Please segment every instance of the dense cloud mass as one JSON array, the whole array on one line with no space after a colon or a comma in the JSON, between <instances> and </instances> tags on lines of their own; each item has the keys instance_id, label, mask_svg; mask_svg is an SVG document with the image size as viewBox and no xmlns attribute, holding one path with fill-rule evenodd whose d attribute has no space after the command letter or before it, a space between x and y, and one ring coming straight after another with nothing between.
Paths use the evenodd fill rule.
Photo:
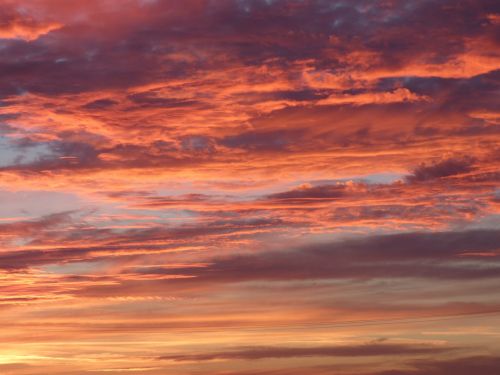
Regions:
<instances>
[{"instance_id":1,"label":"dense cloud mass","mask_svg":"<svg viewBox=\"0 0 500 375\"><path fill-rule=\"evenodd\" d=\"M500 4L493 0L350 0L74 0L0 0L0 315L5 327L0 336L0 372L11 375L112 373L194 375L262 374L409 375L499 374L500 251Z\"/></svg>"}]
</instances>

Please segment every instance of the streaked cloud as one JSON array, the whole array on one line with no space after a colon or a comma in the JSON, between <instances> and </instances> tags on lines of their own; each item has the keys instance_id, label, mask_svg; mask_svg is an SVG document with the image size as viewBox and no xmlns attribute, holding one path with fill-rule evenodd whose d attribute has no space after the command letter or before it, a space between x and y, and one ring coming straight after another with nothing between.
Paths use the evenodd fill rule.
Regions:
<instances>
[{"instance_id":1,"label":"streaked cloud","mask_svg":"<svg viewBox=\"0 0 500 375\"><path fill-rule=\"evenodd\" d=\"M0 318L3 322L0 372L13 375L54 374L251 374L428 375L497 374L500 258L500 224L499 5L493 0L438 1L220 0L148 0L28 1L0 0Z\"/></svg>"}]
</instances>

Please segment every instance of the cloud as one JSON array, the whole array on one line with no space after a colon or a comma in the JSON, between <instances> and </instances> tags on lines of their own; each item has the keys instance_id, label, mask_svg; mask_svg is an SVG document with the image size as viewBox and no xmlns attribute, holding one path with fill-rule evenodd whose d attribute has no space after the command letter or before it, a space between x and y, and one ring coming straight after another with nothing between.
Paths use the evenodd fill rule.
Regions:
<instances>
[{"instance_id":1,"label":"cloud","mask_svg":"<svg viewBox=\"0 0 500 375\"><path fill-rule=\"evenodd\" d=\"M399 368L395 365L388 364L388 367L392 367L395 369L383 371L360 369L356 374L367 375L448 375L452 374L461 375L481 374L488 375L496 375L500 367L500 362L499 357L493 356L475 356L454 358L447 360L438 360L440 359L428 360L422 359L414 362L406 363L407 366ZM297 375L306 373L316 375L342 374L343 375L352 374L352 367L340 365L322 365L296 368L262 369L246 371L216 372L213 374L220 375L224 374L235 375L281 375L290 374Z\"/></svg>"},{"instance_id":2,"label":"cloud","mask_svg":"<svg viewBox=\"0 0 500 375\"><path fill-rule=\"evenodd\" d=\"M46 34L54 30L60 29L63 25L57 22L45 20L41 20L34 17L23 12L18 8L3 3L0 7L1 16L0 17L0 39L20 39L26 41L33 41Z\"/></svg>"},{"instance_id":3,"label":"cloud","mask_svg":"<svg viewBox=\"0 0 500 375\"><path fill-rule=\"evenodd\" d=\"M44 230L68 224L71 220L71 215L74 211L68 211L47 215L37 219L31 220L19 221L11 223L0 224L0 236L4 236L8 237L15 236L28 236L37 234Z\"/></svg>"},{"instance_id":4,"label":"cloud","mask_svg":"<svg viewBox=\"0 0 500 375\"><path fill-rule=\"evenodd\" d=\"M449 232L410 233L379 236L372 236L361 239L344 241L295 250L267 252L229 256L216 259L206 267L198 268L167 268L155 267L136 271L155 274L182 274L195 276L199 282L217 282L228 283L264 280L276 281L283 280L354 279L401 278L419 278L445 280L468 280L500 277L500 265L490 259L485 263L469 264L470 259L482 260L482 252L499 250L500 232L493 230L477 230L479 231ZM467 253L467 261L462 256Z\"/></svg>"},{"instance_id":5,"label":"cloud","mask_svg":"<svg viewBox=\"0 0 500 375\"><path fill-rule=\"evenodd\" d=\"M389 356L426 355L446 352L454 349L447 347L414 345L402 344L369 343L360 345L346 345L310 347L265 347L235 348L231 350L220 352L196 354L176 354L160 356L158 359L179 362L189 361L196 362L219 360L254 360L274 358L321 357L356 357Z\"/></svg>"},{"instance_id":6,"label":"cloud","mask_svg":"<svg viewBox=\"0 0 500 375\"><path fill-rule=\"evenodd\" d=\"M102 99L97 99L85 104L83 107L86 109L91 110L96 110L105 109L115 105L119 103L111 99L104 98Z\"/></svg>"},{"instance_id":7,"label":"cloud","mask_svg":"<svg viewBox=\"0 0 500 375\"><path fill-rule=\"evenodd\" d=\"M80 218L69 221L71 212L48 215L37 220L0 224L0 235L11 241L21 241L21 245L15 246L0 254L0 269L26 269L42 265L71 263L85 261L135 258L151 254L171 253L212 248L217 242L222 249L223 242L233 239L251 237L257 233L269 231L283 224L280 220L246 218L220 219L207 224L172 226L159 224L136 228L133 226L120 228L92 226Z\"/></svg>"},{"instance_id":8,"label":"cloud","mask_svg":"<svg viewBox=\"0 0 500 375\"><path fill-rule=\"evenodd\" d=\"M286 192L276 193L269 196L270 199L287 200L291 199L295 200L302 199L335 199L340 198L344 196L347 189L345 185L326 185L316 186L304 185L294 189Z\"/></svg>"},{"instance_id":9,"label":"cloud","mask_svg":"<svg viewBox=\"0 0 500 375\"><path fill-rule=\"evenodd\" d=\"M422 164L416 168L411 175L407 177L408 181L413 182L417 182L430 180L440 178L459 175L467 173L473 170L474 159L470 157L464 157L462 158L451 158L439 161L436 162L430 165Z\"/></svg>"},{"instance_id":10,"label":"cloud","mask_svg":"<svg viewBox=\"0 0 500 375\"><path fill-rule=\"evenodd\" d=\"M406 88L398 88L391 92L386 92L378 93L380 92L349 95L333 95L319 101L318 102L319 105L328 105L351 104L358 105L377 104L381 104L403 102L422 101L429 100L429 98L417 95Z\"/></svg>"},{"instance_id":11,"label":"cloud","mask_svg":"<svg viewBox=\"0 0 500 375\"><path fill-rule=\"evenodd\" d=\"M458 358L446 361L447 360L423 360L411 364L412 369L406 370L400 369L396 370L380 372L373 375L447 375L451 374L456 375L467 375L474 374L493 375L497 374L500 369L500 358L493 356L476 356L474 357L470 357Z\"/></svg>"},{"instance_id":12,"label":"cloud","mask_svg":"<svg viewBox=\"0 0 500 375\"><path fill-rule=\"evenodd\" d=\"M101 369L148 369L157 374L216 373L318 374L380 372L385 369L416 374L489 373L473 356L494 351L495 315L472 318L472 313L499 310L495 284L500 276L497 190L500 179L498 104L499 69L498 0L389 1L343 0L144 0L28 1L0 0L0 151L1 155L0 276L0 317L5 326L3 362L20 359L44 373L68 374L68 357L75 375ZM380 336L380 320L389 321L383 332L397 343L432 334L432 351L417 344L400 345L369 341ZM319 322L358 322L365 319L376 325L336 327L338 343L367 342L363 345L324 344L333 331ZM465 336L474 345L464 349L463 362L444 349L459 347ZM450 314L454 320L432 323L427 317ZM235 345L228 348L219 338L224 337ZM36 344L27 332L37 332ZM152 341L143 332L159 338Z\"/></svg>"}]
</instances>

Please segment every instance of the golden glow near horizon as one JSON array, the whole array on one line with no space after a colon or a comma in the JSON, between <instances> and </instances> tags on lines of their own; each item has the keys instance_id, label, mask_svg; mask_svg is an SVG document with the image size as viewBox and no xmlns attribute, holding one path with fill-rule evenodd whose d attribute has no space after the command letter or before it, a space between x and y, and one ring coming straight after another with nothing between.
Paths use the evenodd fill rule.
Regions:
<instances>
[{"instance_id":1,"label":"golden glow near horizon","mask_svg":"<svg viewBox=\"0 0 500 375\"><path fill-rule=\"evenodd\" d=\"M198 0L87 0L0 0L0 321L0 375L165 374L188 375L495 375L500 374L500 101L499 4L489 0L462 1Z\"/></svg>"}]
</instances>

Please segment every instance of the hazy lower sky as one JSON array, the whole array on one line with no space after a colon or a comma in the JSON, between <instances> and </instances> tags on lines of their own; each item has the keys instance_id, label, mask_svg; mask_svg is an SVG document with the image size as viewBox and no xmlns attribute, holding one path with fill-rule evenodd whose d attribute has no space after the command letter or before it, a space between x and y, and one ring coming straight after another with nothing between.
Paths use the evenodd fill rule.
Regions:
<instances>
[{"instance_id":1,"label":"hazy lower sky","mask_svg":"<svg viewBox=\"0 0 500 375\"><path fill-rule=\"evenodd\" d=\"M0 375L93 375L114 373L164 375L500 375L500 27L500 3L495 0L71 0L0 0L0 322Z\"/></svg>"}]
</instances>

